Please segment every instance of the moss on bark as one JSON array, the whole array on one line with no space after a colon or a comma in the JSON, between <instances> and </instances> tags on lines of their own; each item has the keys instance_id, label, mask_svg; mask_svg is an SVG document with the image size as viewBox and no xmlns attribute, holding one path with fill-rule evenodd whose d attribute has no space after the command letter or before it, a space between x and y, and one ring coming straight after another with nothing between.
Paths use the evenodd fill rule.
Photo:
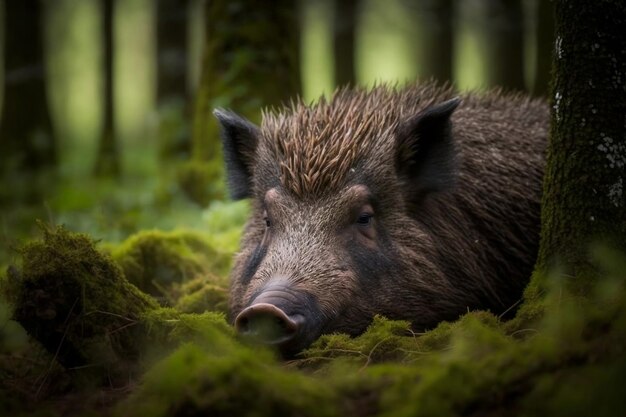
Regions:
<instances>
[{"instance_id":1,"label":"moss on bark","mask_svg":"<svg viewBox=\"0 0 626 417\"><path fill-rule=\"evenodd\" d=\"M623 32L626 22L626 4L621 1L604 0L591 3L580 0L556 1L556 27L557 33L552 90L552 113L551 136L548 152L542 206L542 238L537 268L540 272L557 262L564 268L564 273L572 277L579 292L583 293L589 280L597 275L597 267L589 260L589 245L595 241L607 242L622 250L626 249L626 195L624 188L626 181L626 126L624 122L626 111L625 89L626 55Z\"/></svg>"}]
</instances>

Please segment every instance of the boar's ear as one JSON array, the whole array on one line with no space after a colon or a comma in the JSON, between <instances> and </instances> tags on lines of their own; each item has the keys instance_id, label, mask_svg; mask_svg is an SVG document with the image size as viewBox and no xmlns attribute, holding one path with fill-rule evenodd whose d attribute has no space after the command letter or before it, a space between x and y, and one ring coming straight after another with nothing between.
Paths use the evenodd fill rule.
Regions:
<instances>
[{"instance_id":1,"label":"boar's ear","mask_svg":"<svg viewBox=\"0 0 626 417\"><path fill-rule=\"evenodd\" d=\"M251 196L251 170L259 135L259 128L254 124L232 112L221 109L216 109L213 113L218 120L221 126L221 136L226 167L227 175L227 179L232 200L239 200Z\"/></svg>"},{"instance_id":2,"label":"boar's ear","mask_svg":"<svg viewBox=\"0 0 626 417\"><path fill-rule=\"evenodd\" d=\"M397 167L399 175L407 182L412 199L418 200L424 197L427 193L445 190L455 182L457 160L451 129L450 117L461 101L459 97L438 104L430 106L400 126L397 132Z\"/></svg>"}]
</instances>

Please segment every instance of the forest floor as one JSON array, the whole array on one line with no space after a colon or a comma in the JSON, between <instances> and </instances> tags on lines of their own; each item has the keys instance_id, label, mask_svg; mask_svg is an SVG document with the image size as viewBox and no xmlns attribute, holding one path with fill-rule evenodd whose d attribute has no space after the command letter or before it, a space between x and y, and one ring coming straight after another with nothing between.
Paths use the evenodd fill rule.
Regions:
<instances>
[{"instance_id":1,"label":"forest floor","mask_svg":"<svg viewBox=\"0 0 626 417\"><path fill-rule=\"evenodd\" d=\"M325 335L294 360L282 361L274 351L238 339L225 319L227 304L227 277L248 210L246 203L214 203L206 209L194 208L168 193L141 192L146 188L125 187L124 198L109 199L106 186L98 193L88 193L89 184L82 189L69 187L56 191L66 208L61 212L53 200L40 212L4 211L5 237L21 222L32 224L23 235L36 237L11 240L0 256L0 373L0 415L179 416L199 415L296 416L409 416L500 415L603 416L626 415L626 282L624 258L606 248L595 248L592 255L604 272L602 279L590 282L584 293L570 291L567 274L534 275L515 318L506 322L488 312L472 312L420 335L411 332L408 323L377 317L366 332L355 339L342 334ZM161 209L144 212L141 207L161 201ZM37 225L33 217L46 219Z\"/></svg>"}]
</instances>

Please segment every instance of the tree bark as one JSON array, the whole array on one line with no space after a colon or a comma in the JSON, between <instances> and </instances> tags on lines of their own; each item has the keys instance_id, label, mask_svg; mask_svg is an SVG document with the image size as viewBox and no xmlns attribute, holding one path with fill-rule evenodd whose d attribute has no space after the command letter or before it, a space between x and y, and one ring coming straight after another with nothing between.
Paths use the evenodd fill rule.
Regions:
<instances>
[{"instance_id":1,"label":"tree bark","mask_svg":"<svg viewBox=\"0 0 626 417\"><path fill-rule=\"evenodd\" d=\"M554 5L552 1L546 0L539 0L537 5L536 22L536 36L535 69L535 75L532 92L535 96L547 96L551 76L552 58L552 53L554 49L555 30L554 25Z\"/></svg>"},{"instance_id":2,"label":"tree bark","mask_svg":"<svg viewBox=\"0 0 626 417\"><path fill-rule=\"evenodd\" d=\"M103 0L103 25L104 55L104 121L103 132L100 140L95 169L96 176L105 177L119 177L121 171L118 147L115 130L115 126L114 79L114 26L115 0Z\"/></svg>"},{"instance_id":3,"label":"tree bark","mask_svg":"<svg viewBox=\"0 0 626 417\"><path fill-rule=\"evenodd\" d=\"M358 17L360 0L334 0L333 29L334 63L335 85L339 86L350 85L355 85L356 81L355 60L355 33Z\"/></svg>"},{"instance_id":4,"label":"tree bark","mask_svg":"<svg viewBox=\"0 0 626 417\"><path fill-rule=\"evenodd\" d=\"M626 26L626 3L620 0L602 0L591 2L580 0L557 0L556 5L556 42L552 91L552 113L551 136L548 152L542 207L542 236L537 267L541 270L548 268L555 259L581 284L580 290L597 272L588 254L590 243L600 241L626 251L626 204L624 188L626 181L626 129L624 116L626 112L626 54L624 30Z\"/></svg>"},{"instance_id":5,"label":"tree bark","mask_svg":"<svg viewBox=\"0 0 626 417\"><path fill-rule=\"evenodd\" d=\"M57 153L49 111L45 77L45 63L43 45L42 20L42 6L39 0L5 1L5 52L4 97L0 122L0 173L11 175L27 172L35 173L46 168L54 167L57 161Z\"/></svg>"},{"instance_id":6,"label":"tree bark","mask_svg":"<svg viewBox=\"0 0 626 417\"><path fill-rule=\"evenodd\" d=\"M187 16L188 0L157 0L157 100L159 104L172 99L186 100L187 94L187 71L188 53L187 30Z\"/></svg>"},{"instance_id":7,"label":"tree bark","mask_svg":"<svg viewBox=\"0 0 626 417\"><path fill-rule=\"evenodd\" d=\"M486 83L488 87L500 86L507 90L524 90L523 32L522 9L520 0L486 0L486 20L483 32L484 58L486 73Z\"/></svg>"},{"instance_id":8,"label":"tree bark","mask_svg":"<svg viewBox=\"0 0 626 417\"><path fill-rule=\"evenodd\" d=\"M415 3L416 12L415 14L418 37L418 51L417 55L419 74L422 79L434 78L441 82L452 80L453 62L453 38L452 23L453 9L451 0L421 0Z\"/></svg>"}]
</instances>

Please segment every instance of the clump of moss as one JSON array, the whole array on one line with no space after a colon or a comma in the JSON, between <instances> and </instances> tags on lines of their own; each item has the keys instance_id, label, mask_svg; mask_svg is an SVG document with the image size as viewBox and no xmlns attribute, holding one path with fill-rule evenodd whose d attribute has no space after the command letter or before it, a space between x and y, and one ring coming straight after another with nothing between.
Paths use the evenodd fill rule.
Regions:
<instances>
[{"instance_id":1,"label":"clump of moss","mask_svg":"<svg viewBox=\"0 0 626 417\"><path fill-rule=\"evenodd\" d=\"M154 230L140 232L129 238L119 246L113 250L112 257L122 268L128 280L143 291L155 296L161 297L165 303L173 304L181 293L178 286L199 277L212 277L213 284L225 286L225 279L219 279L226 275L231 263L231 254L223 253L213 248L201 234L189 231L178 231L166 232Z\"/></svg>"},{"instance_id":2,"label":"clump of moss","mask_svg":"<svg viewBox=\"0 0 626 417\"><path fill-rule=\"evenodd\" d=\"M231 339L234 335L232 327L227 324L223 314L216 312L204 312L200 314L194 314L182 313L173 308L161 308L147 311L140 317L141 326L146 339L156 342L162 348L168 345L171 347L176 347L182 343L194 340L201 341L214 345L216 340L223 344L226 337Z\"/></svg>"},{"instance_id":3,"label":"clump of moss","mask_svg":"<svg viewBox=\"0 0 626 417\"><path fill-rule=\"evenodd\" d=\"M490 328L499 329L501 324L498 318L488 312L477 311L468 313L455 322L442 322L436 329L423 333L416 333L411 330L409 322L389 320L381 316L376 316L372 323L362 335L352 338L344 334L323 335L306 351L301 354L304 358L300 364L304 366L326 362L331 358L342 358L351 357L356 364L366 365L384 362L412 363L425 357L430 353L448 349L452 341L453 335L460 329L466 328L471 321L481 323Z\"/></svg>"},{"instance_id":4,"label":"clump of moss","mask_svg":"<svg viewBox=\"0 0 626 417\"><path fill-rule=\"evenodd\" d=\"M174 307L178 310L185 313L202 313L206 311L213 311L227 313L228 309L228 290L224 282L218 278L212 277L206 277L202 276L181 285L178 291L181 294L177 300Z\"/></svg>"},{"instance_id":5,"label":"clump of moss","mask_svg":"<svg viewBox=\"0 0 626 417\"><path fill-rule=\"evenodd\" d=\"M172 416L195 415L248 416L337 416L335 405L336 396L332 389L321 382L301 374L281 369L274 361L268 352L250 349L227 340L220 345L209 348L194 344L184 345L149 371L143 383L133 395L118 408L118 416Z\"/></svg>"},{"instance_id":6,"label":"clump of moss","mask_svg":"<svg viewBox=\"0 0 626 417\"><path fill-rule=\"evenodd\" d=\"M135 358L138 354L133 328L142 313L158 307L156 302L127 281L119 267L107 256L97 251L93 240L86 235L67 231L62 227L51 228L42 225L43 239L25 245L21 250L22 266L9 276L3 286L3 292L14 308L13 317L63 365L68 368L92 365L92 361L115 362L115 358Z\"/></svg>"}]
</instances>

